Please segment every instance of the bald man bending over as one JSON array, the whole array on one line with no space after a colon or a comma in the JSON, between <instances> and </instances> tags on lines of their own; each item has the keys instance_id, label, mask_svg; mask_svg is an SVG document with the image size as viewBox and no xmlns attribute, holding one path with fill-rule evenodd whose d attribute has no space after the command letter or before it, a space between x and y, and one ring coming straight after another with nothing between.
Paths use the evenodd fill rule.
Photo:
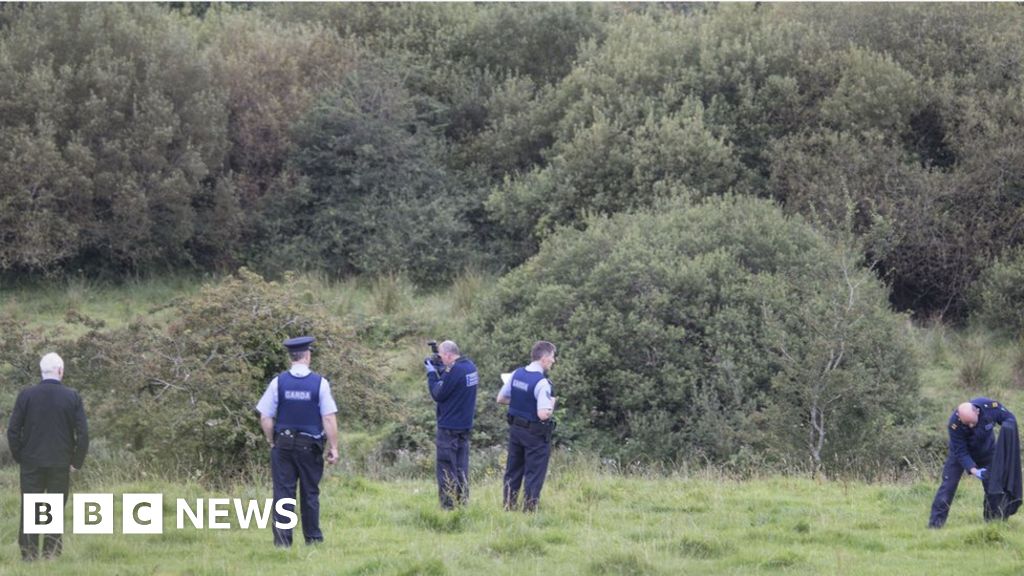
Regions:
<instances>
[{"instance_id":1,"label":"bald man bending over","mask_svg":"<svg viewBox=\"0 0 1024 576\"><path fill-rule=\"evenodd\" d=\"M994 426L998 423L1001 427L1016 426L1015 416L1000 403L984 397L979 397L959 405L950 416L947 427L949 436L949 452L943 468L942 481L932 504L929 528L941 528L945 523L961 477L965 471L981 481L987 492L989 476L987 468L992 461L995 448Z\"/></svg>"}]
</instances>

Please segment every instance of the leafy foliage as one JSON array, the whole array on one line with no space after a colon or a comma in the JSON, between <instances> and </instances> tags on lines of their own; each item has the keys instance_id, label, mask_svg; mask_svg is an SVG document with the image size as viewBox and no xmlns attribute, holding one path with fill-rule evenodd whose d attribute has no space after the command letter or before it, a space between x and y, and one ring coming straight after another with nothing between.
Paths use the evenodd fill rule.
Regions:
<instances>
[{"instance_id":1,"label":"leafy foliage","mask_svg":"<svg viewBox=\"0 0 1024 576\"><path fill-rule=\"evenodd\" d=\"M897 318L888 311L885 292L868 271L856 267L803 221L786 217L770 203L736 196L689 205L681 201L660 204L654 211L589 220L586 232L563 230L547 239L536 256L504 278L475 320L479 341L489 343L481 365L507 369L519 363L533 339L548 339L559 345L561 358L552 375L565 404L565 425L572 438L619 457L698 462L724 462L763 451L788 462L812 460L805 434L813 424L811 407L822 396L824 451L813 460L833 465L869 446L873 437L843 431L881 428L901 422L900 409L893 403L878 404L877 397L914 398L917 375ZM857 285L857 295L846 305L851 283Z\"/></svg>"},{"instance_id":2,"label":"leafy foliage","mask_svg":"<svg viewBox=\"0 0 1024 576\"><path fill-rule=\"evenodd\" d=\"M9 270L45 270L62 267L122 272L193 265L194 244L219 245L211 236L233 235L230 219L222 222L207 213L232 212L230 188L213 184L228 148L224 100L207 61L200 51L189 23L154 6L80 6L40 6L18 11L11 24L0 32L0 74L6 79L0 91L0 174L6 184L0 190L0 225L5 233L0 248L0 267Z\"/></svg>"},{"instance_id":3,"label":"leafy foliage","mask_svg":"<svg viewBox=\"0 0 1024 576\"><path fill-rule=\"evenodd\" d=\"M346 272L392 273L405 272L419 281L439 280L456 269L467 229L460 219L459 191L439 160L440 150L416 119L414 110L404 87L378 78L370 65L348 79L322 99L299 127L294 160L298 171L306 175L308 185L296 190L301 196L285 198L278 213L283 220L280 242L300 258L307 254L328 268Z\"/></svg>"},{"instance_id":4,"label":"leafy foliage","mask_svg":"<svg viewBox=\"0 0 1024 576\"><path fill-rule=\"evenodd\" d=\"M282 271L267 256L283 234L276 226L281 217L273 212L281 207L276 199L289 195L298 184L299 176L289 171L288 162L295 149L294 127L309 111L321 93L341 80L359 61L359 49L333 32L316 24L286 25L258 12L219 9L204 18L200 36L209 51L212 70L226 97L227 129L230 146L226 160L230 174L223 180L231 186L235 207L220 217L222 222L230 222L238 237L219 239L226 261L231 264L244 260L263 270Z\"/></svg>"},{"instance_id":5,"label":"leafy foliage","mask_svg":"<svg viewBox=\"0 0 1024 576\"><path fill-rule=\"evenodd\" d=\"M973 296L976 301L975 308L977 312L974 318L983 325L1002 332L1006 335L1016 339L1024 337L1024 310L1019 306L1024 296L1024 250L1019 248L1009 252L986 271L973 288Z\"/></svg>"},{"instance_id":6,"label":"leafy foliage","mask_svg":"<svg viewBox=\"0 0 1024 576\"><path fill-rule=\"evenodd\" d=\"M959 319L970 311L969 288L1004 249L1021 244L1021 93L1024 80L1024 15L1013 5L749 5L666 6L273 4L256 6L3 6L0 15L0 138L0 273L122 276L168 270L231 271L243 263L271 276L302 267L334 275L403 273L422 283L441 282L467 266L498 271L523 263L558 226L584 228L589 217L645 209L677 194L770 196L827 230L841 226L848 201L856 211L855 228L898 308Z\"/></svg>"},{"instance_id":7,"label":"leafy foliage","mask_svg":"<svg viewBox=\"0 0 1024 576\"><path fill-rule=\"evenodd\" d=\"M315 293L302 281L288 275L282 282L269 282L243 269L233 278L206 287L195 296L171 303L175 320L165 327L140 319L124 328L110 330L97 326L70 346L64 355L68 373L78 383L87 401L95 434L136 455L147 465L210 480L243 473L249 464L265 457L265 448L254 407L270 379L289 366L281 341L297 334L317 336L312 368L329 379L339 407L339 421L345 426L378 425L393 414L392 399L380 391L379 383L350 326L320 313Z\"/></svg>"}]
</instances>

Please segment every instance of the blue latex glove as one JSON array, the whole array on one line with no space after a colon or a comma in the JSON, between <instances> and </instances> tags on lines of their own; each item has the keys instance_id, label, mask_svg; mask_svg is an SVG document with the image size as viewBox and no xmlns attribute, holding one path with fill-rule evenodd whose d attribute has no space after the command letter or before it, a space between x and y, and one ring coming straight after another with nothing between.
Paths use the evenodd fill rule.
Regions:
<instances>
[{"instance_id":1,"label":"blue latex glove","mask_svg":"<svg viewBox=\"0 0 1024 576\"><path fill-rule=\"evenodd\" d=\"M429 358L424 361L424 366L427 373L428 374L432 373L437 374L437 370Z\"/></svg>"},{"instance_id":2,"label":"blue latex glove","mask_svg":"<svg viewBox=\"0 0 1024 576\"><path fill-rule=\"evenodd\" d=\"M974 474L974 476L978 478L979 480L983 480L986 478L987 474L987 468L982 468L977 470Z\"/></svg>"}]
</instances>

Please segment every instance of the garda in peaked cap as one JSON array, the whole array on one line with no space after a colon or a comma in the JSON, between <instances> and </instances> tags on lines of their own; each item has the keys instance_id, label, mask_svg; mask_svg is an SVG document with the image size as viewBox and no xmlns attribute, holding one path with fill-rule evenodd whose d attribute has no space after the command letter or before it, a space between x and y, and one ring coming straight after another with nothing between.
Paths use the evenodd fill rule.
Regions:
<instances>
[{"instance_id":1,"label":"garda in peaked cap","mask_svg":"<svg viewBox=\"0 0 1024 576\"><path fill-rule=\"evenodd\" d=\"M291 352L302 352L310 349L310 345L315 341L315 338L310 336L301 336L288 339L283 342L283 345Z\"/></svg>"}]
</instances>

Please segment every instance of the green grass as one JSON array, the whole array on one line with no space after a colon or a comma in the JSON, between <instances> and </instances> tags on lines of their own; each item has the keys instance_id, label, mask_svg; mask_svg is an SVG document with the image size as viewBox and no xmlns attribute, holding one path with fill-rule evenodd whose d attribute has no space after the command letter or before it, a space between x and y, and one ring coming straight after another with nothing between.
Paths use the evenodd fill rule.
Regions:
<instances>
[{"instance_id":1,"label":"green grass","mask_svg":"<svg viewBox=\"0 0 1024 576\"><path fill-rule=\"evenodd\" d=\"M909 328L917 346L920 368L922 398L944 412L935 416L936 426L942 426L950 411L959 403L976 396L987 396L999 400L1018 412L1024 411L1024 373L1024 349L1020 343L996 338L986 331L978 328L955 330L946 326L933 324Z\"/></svg>"},{"instance_id":2,"label":"green grass","mask_svg":"<svg viewBox=\"0 0 1024 576\"><path fill-rule=\"evenodd\" d=\"M29 286L0 285L0 312L9 313L40 329L60 329L67 335L74 336L84 333L85 329L78 325L70 325L65 321L68 312L75 312L103 322L108 326L122 326L140 316L167 320L165 305L175 298L187 296L197 291L203 285L199 280L186 277L167 277L154 279L131 281L116 285L78 279L73 279Z\"/></svg>"},{"instance_id":3,"label":"green grass","mask_svg":"<svg viewBox=\"0 0 1024 576\"><path fill-rule=\"evenodd\" d=\"M474 483L470 506L452 513L437 508L434 485L428 481L377 482L332 471L322 484L322 525L327 543L317 547L298 545L289 550L273 549L269 530L177 530L174 526L173 499L221 496L264 498L271 494L269 485L247 486L212 494L197 486L158 482L110 483L91 477L80 490L115 493L157 491L165 493L165 531L164 535L121 535L118 515L114 535L67 535L65 554L60 560L21 564L16 545L17 499L16 472L9 468L1 472L0 572L7 574L445 574L489 575L535 573L595 575L654 574L803 574L898 575L951 573L951 564L985 566L985 574L1018 574L1024 571L1024 535L1020 519L990 525L981 521L981 487L965 479L946 528L938 531L924 528L935 485L929 482L885 485L830 482L788 477L773 477L740 481L708 475L643 479L597 474L582 467L556 463L544 491L541 510L533 515L501 511L499 479Z\"/></svg>"}]
</instances>

